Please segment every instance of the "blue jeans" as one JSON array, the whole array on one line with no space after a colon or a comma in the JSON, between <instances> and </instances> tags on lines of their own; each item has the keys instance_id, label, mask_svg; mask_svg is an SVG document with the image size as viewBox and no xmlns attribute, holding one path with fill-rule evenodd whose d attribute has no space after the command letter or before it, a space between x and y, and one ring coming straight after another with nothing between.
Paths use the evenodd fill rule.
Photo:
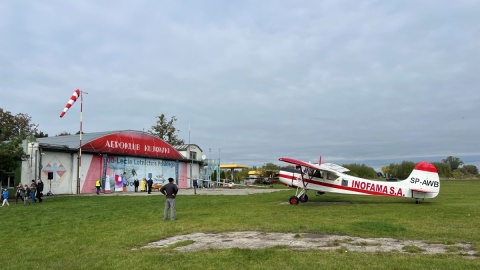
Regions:
<instances>
[{"instance_id":1,"label":"blue jeans","mask_svg":"<svg viewBox=\"0 0 480 270\"><path fill-rule=\"evenodd\" d=\"M35 191L31 191L30 196L30 197L32 201L32 203L35 203L35 193L36 195Z\"/></svg>"}]
</instances>

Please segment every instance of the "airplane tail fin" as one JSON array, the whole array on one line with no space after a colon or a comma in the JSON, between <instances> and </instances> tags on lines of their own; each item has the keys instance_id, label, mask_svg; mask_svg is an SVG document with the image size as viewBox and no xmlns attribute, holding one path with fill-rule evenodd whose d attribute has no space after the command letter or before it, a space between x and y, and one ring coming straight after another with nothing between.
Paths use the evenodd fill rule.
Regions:
<instances>
[{"instance_id":1,"label":"airplane tail fin","mask_svg":"<svg viewBox=\"0 0 480 270\"><path fill-rule=\"evenodd\" d=\"M419 162L415 167L408 178L404 180L409 182L410 189L412 192L412 197L420 197L420 193L424 196L432 198L437 196L440 190L440 181L438 173L434 165L428 162Z\"/></svg>"}]
</instances>

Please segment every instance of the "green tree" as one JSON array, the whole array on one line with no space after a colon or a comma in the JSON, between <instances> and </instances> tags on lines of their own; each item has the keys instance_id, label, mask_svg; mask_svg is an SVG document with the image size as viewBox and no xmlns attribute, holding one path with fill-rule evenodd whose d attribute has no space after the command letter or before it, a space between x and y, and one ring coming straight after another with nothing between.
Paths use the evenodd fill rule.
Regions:
<instances>
[{"instance_id":1,"label":"green tree","mask_svg":"<svg viewBox=\"0 0 480 270\"><path fill-rule=\"evenodd\" d=\"M464 174L477 175L478 173L478 168L474 165L465 165L460 169Z\"/></svg>"},{"instance_id":2,"label":"green tree","mask_svg":"<svg viewBox=\"0 0 480 270\"><path fill-rule=\"evenodd\" d=\"M179 145L184 144L184 140L180 139L179 139L177 134L180 130L176 129L174 125L174 122L178 120L177 119L174 115L170 120L167 120L166 116L164 114L160 114L162 115L155 117L158 118L156 125L155 125L151 127L151 130L147 131L151 134L161 139L171 145Z\"/></svg>"},{"instance_id":3,"label":"green tree","mask_svg":"<svg viewBox=\"0 0 480 270\"><path fill-rule=\"evenodd\" d=\"M41 132L39 132L34 135L37 139L38 138L48 137L48 134Z\"/></svg>"},{"instance_id":4,"label":"green tree","mask_svg":"<svg viewBox=\"0 0 480 270\"><path fill-rule=\"evenodd\" d=\"M444 162L432 162L432 166L433 164L437 170L439 177L449 178L453 176L451 168L449 164Z\"/></svg>"},{"instance_id":5,"label":"green tree","mask_svg":"<svg viewBox=\"0 0 480 270\"><path fill-rule=\"evenodd\" d=\"M211 176L212 181L217 181L217 170L214 170ZM220 175L218 179L220 179L221 182L224 178L225 180L225 171L221 170L220 173Z\"/></svg>"},{"instance_id":6,"label":"green tree","mask_svg":"<svg viewBox=\"0 0 480 270\"><path fill-rule=\"evenodd\" d=\"M453 171L452 174L453 178L456 179L461 179L465 178L465 175L461 170L457 169Z\"/></svg>"},{"instance_id":7,"label":"green tree","mask_svg":"<svg viewBox=\"0 0 480 270\"><path fill-rule=\"evenodd\" d=\"M72 134L66 131L64 131L60 133L56 136L67 136Z\"/></svg>"},{"instance_id":8,"label":"green tree","mask_svg":"<svg viewBox=\"0 0 480 270\"><path fill-rule=\"evenodd\" d=\"M450 156L442 160L442 162L449 164L452 171L456 170L457 169L462 165L464 164L462 160L461 162L461 159L457 157Z\"/></svg>"},{"instance_id":9,"label":"green tree","mask_svg":"<svg viewBox=\"0 0 480 270\"><path fill-rule=\"evenodd\" d=\"M0 141L6 141L14 139L18 137L22 139L26 139L28 137L34 137L38 132L37 128L39 126L31 123L31 117L26 114L20 113L16 115L12 115L10 111L5 111L0 107Z\"/></svg>"},{"instance_id":10,"label":"green tree","mask_svg":"<svg viewBox=\"0 0 480 270\"><path fill-rule=\"evenodd\" d=\"M21 165L21 160L24 155L24 150L22 146L22 141L27 139L27 142L32 142L41 137L48 137L48 134L38 131L38 125L31 122L31 118L29 115L21 113L14 115L10 112L0 108L0 179L3 179L15 173ZM15 179L17 183L21 179Z\"/></svg>"},{"instance_id":11,"label":"green tree","mask_svg":"<svg viewBox=\"0 0 480 270\"><path fill-rule=\"evenodd\" d=\"M279 171L280 167L280 166L277 165L272 163L267 163L262 167L266 170L277 171Z\"/></svg>"},{"instance_id":12,"label":"green tree","mask_svg":"<svg viewBox=\"0 0 480 270\"><path fill-rule=\"evenodd\" d=\"M31 117L26 114L20 113L16 115L12 115L11 112L0 109L0 177L4 177L5 175L14 171L20 166L20 162L24 152L22 146L22 140L29 138L30 141L34 141L35 137L38 133L37 129L38 125L31 123Z\"/></svg>"},{"instance_id":13,"label":"green tree","mask_svg":"<svg viewBox=\"0 0 480 270\"><path fill-rule=\"evenodd\" d=\"M20 164L21 159L23 154L24 154L23 149L21 146L21 141L20 136L16 138L11 140L7 142L0 142L0 174L3 175L7 173L10 173L16 170Z\"/></svg>"},{"instance_id":14,"label":"green tree","mask_svg":"<svg viewBox=\"0 0 480 270\"><path fill-rule=\"evenodd\" d=\"M350 170L348 174L362 178L373 179L377 178L377 174L375 170L371 167L367 166L364 164L357 164L353 163L355 164L349 164L341 165L344 167Z\"/></svg>"},{"instance_id":15,"label":"green tree","mask_svg":"<svg viewBox=\"0 0 480 270\"><path fill-rule=\"evenodd\" d=\"M382 166L381 169L382 172L385 177L388 177L389 170L389 166Z\"/></svg>"},{"instance_id":16,"label":"green tree","mask_svg":"<svg viewBox=\"0 0 480 270\"><path fill-rule=\"evenodd\" d=\"M408 161L403 161L402 163L398 165L396 173L396 177L399 179L403 180L408 178L408 177L411 173L415 167L416 164L414 162Z\"/></svg>"},{"instance_id":17,"label":"green tree","mask_svg":"<svg viewBox=\"0 0 480 270\"><path fill-rule=\"evenodd\" d=\"M272 178L279 173L281 167L275 164L271 163L266 163L262 168L263 176L265 177Z\"/></svg>"},{"instance_id":18,"label":"green tree","mask_svg":"<svg viewBox=\"0 0 480 270\"><path fill-rule=\"evenodd\" d=\"M398 174L397 171L398 173L399 164L391 163L388 167L388 175L385 175L389 178L398 178Z\"/></svg>"}]
</instances>

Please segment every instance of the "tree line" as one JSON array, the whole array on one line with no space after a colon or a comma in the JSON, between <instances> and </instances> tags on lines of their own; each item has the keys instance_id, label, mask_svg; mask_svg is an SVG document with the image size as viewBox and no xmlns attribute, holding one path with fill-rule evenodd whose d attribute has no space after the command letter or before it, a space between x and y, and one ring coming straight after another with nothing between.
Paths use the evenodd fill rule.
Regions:
<instances>
[{"instance_id":1,"label":"tree line","mask_svg":"<svg viewBox=\"0 0 480 270\"><path fill-rule=\"evenodd\" d=\"M440 178L448 178L461 179L474 177L478 177L479 172L477 167L474 165L464 165L464 163L459 157L450 156L439 162L431 162L436 168ZM415 166L416 164L410 161L404 161L399 164L391 164L388 166L382 166L382 172L386 175L390 175L399 179L406 179Z\"/></svg>"},{"instance_id":2,"label":"tree line","mask_svg":"<svg viewBox=\"0 0 480 270\"><path fill-rule=\"evenodd\" d=\"M378 179L380 180L384 178L391 179L396 179L403 180L408 178L408 177L415 167L417 163L410 161L404 161L399 164L392 163L387 166L382 166L381 172L378 172L373 168L364 164L353 163L340 165L350 170L346 173L350 175L368 179ZM480 177L478 169L475 165L465 165L461 159L453 156L450 156L439 162L431 162L436 168L438 173L441 178L452 178L457 179L474 178L478 178ZM269 178L278 173L281 167L272 163L267 163L259 168L255 166L236 172L234 176L236 180L249 178L248 171L256 171L261 173L260 177L269 177ZM231 177L230 172L221 172L221 179L230 179ZM286 167L295 167L292 165L288 165Z\"/></svg>"}]
</instances>

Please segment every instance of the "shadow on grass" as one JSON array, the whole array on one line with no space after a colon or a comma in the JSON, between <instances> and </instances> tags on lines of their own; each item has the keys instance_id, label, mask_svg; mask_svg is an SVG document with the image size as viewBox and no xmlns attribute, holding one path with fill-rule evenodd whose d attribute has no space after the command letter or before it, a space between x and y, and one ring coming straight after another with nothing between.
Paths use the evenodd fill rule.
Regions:
<instances>
[{"instance_id":1,"label":"shadow on grass","mask_svg":"<svg viewBox=\"0 0 480 270\"><path fill-rule=\"evenodd\" d=\"M437 203L433 201L420 201L419 204L416 204L414 199L408 199L408 198L397 200L376 200L375 198L365 199L353 199L349 200L342 198L335 199L333 198L326 198L324 201L320 198L316 198L314 199L309 199L309 201L305 203L299 203L299 205L307 206L310 205L329 205L342 204L346 205L350 204L367 205L392 205L390 204L407 205L437 205ZM281 204L290 204L286 201Z\"/></svg>"}]
</instances>

